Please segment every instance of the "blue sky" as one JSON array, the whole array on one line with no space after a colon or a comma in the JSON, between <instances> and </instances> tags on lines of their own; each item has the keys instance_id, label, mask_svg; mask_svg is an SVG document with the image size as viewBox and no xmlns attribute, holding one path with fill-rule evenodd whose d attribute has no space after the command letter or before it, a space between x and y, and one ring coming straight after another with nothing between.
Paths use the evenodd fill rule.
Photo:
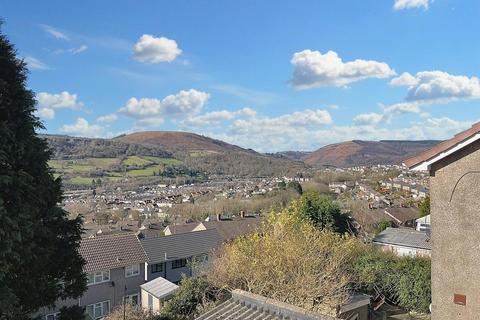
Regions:
<instances>
[{"instance_id":1,"label":"blue sky","mask_svg":"<svg viewBox=\"0 0 480 320\"><path fill-rule=\"evenodd\" d=\"M5 21L2 30L17 47L19 56L25 59L30 69L29 87L37 93L38 111L49 133L96 137L111 137L123 133L152 130L177 130L195 132L261 151L312 150L327 144L351 139L445 139L480 119L478 101L480 97L480 44L478 40L480 5L479 1L429 0L295 1L199 1L111 1L3 1L0 5L1 15Z\"/></svg>"}]
</instances>

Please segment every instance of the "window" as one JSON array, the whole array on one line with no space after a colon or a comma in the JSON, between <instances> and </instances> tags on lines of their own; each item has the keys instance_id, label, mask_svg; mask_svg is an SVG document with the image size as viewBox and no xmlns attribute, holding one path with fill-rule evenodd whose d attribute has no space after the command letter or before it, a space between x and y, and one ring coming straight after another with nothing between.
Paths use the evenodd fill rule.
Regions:
<instances>
[{"instance_id":1,"label":"window","mask_svg":"<svg viewBox=\"0 0 480 320\"><path fill-rule=\"evenodd\" d=\"M97 303L89 305L88 305L86 309L90 319L94 320L99 319L103 317L109 313L110 309L110 301L106 301Z\"/></svg>"},{"instance_id":2,"label":"window","mask_svg":"<svg viewBox=\"0 0 480 320\"><path fill-rule=\"evenodd\" d=\"M157 263L159 264L154 264L150 266L151 272L152 274L155 273L163 272L163 263Z\"/></svg>"},{"instance_id":3,"label":"window","mask_svg":"<svg viewBox=\"0 0 480 320\"><path fill-rule=\"evenodd\" d=\"M181 268L185 267L187 263L187 260L185 259L180 259L172 261L172 269Z\"/></svg>"},{"instance_id":4,"label":"window","mask_svg":"<svg viewBox=\"0 0 480 320\"><path fill-rule=\"evenodd\" d=\"M105 282L110 281L110 270L105 270L107 271L100 271L92 273L89 273L87 279L87 285L91 285Z\"/></svg>"},{"instance_id":5,"label":"window","mask_svg":"<svg viewBox=\"0 0 480 320\"><path fill-rule=\"evenodd\" d=\"M55 312L57 313L52 313L45 316L45 320L57 320L59 318L60 312Z\"/></svg>"},{"instance_id":6,"label":"window","mask_svg":"<svg viewBox=\"0 0 480 320\"><path fill-rule=\"evenodd\" d=\"M125 269L125 277L130 277L135 276L140 274L140 266L139 264L135 264L135 265L126 266Z\"/></svg>"},{"instance_id":7,"label":"window","mask_svg":"<svg viewBox=\"0 0 480 320\"><path fill-rule=\"evenodd\" d=\"M128 304L132 306L138 306L139 304L139 293L135 294L124 296L124 300L125 304Z\"/></svg>"}]
</instances>

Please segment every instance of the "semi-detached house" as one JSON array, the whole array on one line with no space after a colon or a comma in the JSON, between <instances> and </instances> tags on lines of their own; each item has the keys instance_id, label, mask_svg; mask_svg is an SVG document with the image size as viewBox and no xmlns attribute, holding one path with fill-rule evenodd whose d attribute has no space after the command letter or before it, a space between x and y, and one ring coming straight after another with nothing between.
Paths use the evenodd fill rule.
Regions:
<instances>
[{"instance_id":1,"label":"semi-detached house","mask_svg":"<svg viewBox=\"0 0 480 320\"><path fill-rule=\"evenodd\" d=\"M195 259L207 262L209 253L221 243L221 237L215 229L190 233L139 240L135 233L126 233L102 236L82 240L79 251L86 262L84 270L87 275L87 289L81 298L58 301L54 308L43 308L35 315L47 320L55 320L58 316L61 307L75 305L84 306L90 319L101 319L116 306L124 302L136 305L141 305L141 285L155 278L162 277L168 281L178 283L183 275L192 276L192 269L189 262Z\"/></svg>"}]
</instances>

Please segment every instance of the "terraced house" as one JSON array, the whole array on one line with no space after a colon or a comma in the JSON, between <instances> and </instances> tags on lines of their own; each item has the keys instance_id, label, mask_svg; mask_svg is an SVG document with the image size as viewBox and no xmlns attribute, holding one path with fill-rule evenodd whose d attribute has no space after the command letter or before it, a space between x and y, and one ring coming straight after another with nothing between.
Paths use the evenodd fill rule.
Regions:
<instances>
[{"instance_id":1,"label":"terraced house","mask_svg":"<svg viewBox=\"0 0 480 320\"><path fill-rule=\"evenodd\" d=\"M161 277L172 286L180 281L183 275L190 276L194 275L192 261L198 261L200 267L209 261L208 255L223 241L216 229L139 240L135 233L123 233L83 239L79 250L86 263L84 270L87 274L87 290L80 299L71 299L57 302L55 308L44 308L37 313L46 320L55 320L61 307L75 305L84 306L90 319L100 319L110 312L114 307L125 302L134 305L142 305L141 286L151 280ZM149 299L148 293L143 295ZM147 300L143 305L149 305Z\"/></svg>"}]
</instances>

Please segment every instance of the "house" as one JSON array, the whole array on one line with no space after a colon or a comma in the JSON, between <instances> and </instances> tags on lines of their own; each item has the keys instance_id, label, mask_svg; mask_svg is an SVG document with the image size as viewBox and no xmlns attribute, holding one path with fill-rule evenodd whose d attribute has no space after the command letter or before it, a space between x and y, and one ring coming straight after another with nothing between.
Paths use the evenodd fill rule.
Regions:
<instances>
[{"instance_id":1,"label":"house","mask_svg":"<svg viewBox=\"0 0 480 320\"><path fill-rule=\"evenodd\" d=\"M90 319L100 319L111 311L113 307L123 303L123 301L134 304L140 304L140 285L144 283L145 274L144 273L147 257L135 233L123 233L86 239L82 239L79 252L86 261L84 270L87 274L87 289L81 298L58 301L54 308L44 308L37 314L48 320L53 319L61 307L76 305L85 307Z\"/></svg>"},{"instance_id":2,"label":"house","mask_svg":"<svg viewBox=\"0 0 480 320\"><path fill-rule=\"evenodd\" d=\"M420 212L418 208L408 207L409 208L401 207L389 207L384 210L385 214L390 217L394 221L396 225L400 226L413 227L415 226L415 220L420 216Z\"/></svg>"},{"instance_id":3,"label":"house","mask_svg":"<svg viewBox=\"0 0 480 320\"><path fill-rule=\"evenodd\" d=\"M428 171L430 178L431 216L432 258L432 319L439 320L464 319L478 319L480 312L480 304L476 303L480 300L480 275L479 271L480 259L478 252L480 245L480 228L478 224L480 203L480 123L476 123L470 128L418 155L405 161L404 164L412 170Z\"/></svg>"},{"instance_id":4,"label":"house","mask_svg":"<svg viewBox=\"0 0 480 320\"><path fill-rule=\"evenodd\" d=\"M140 242L147 256L147 261L144 272L144 280L149 281L161 277L176 284L181 280L183 274L187 276L195 275L196 270L191 263L197 263L200 269L203 263L208 263L210 253L221 244L222 239L219 233L214 229L208 230L178 234L160 237L140 239Z\"/></svg>"},{"instance_id":5,"label":"house","mask_svg":"<svg viewBox=\"0 0 480 320\"><path fill-rule=\"evenodd\" d=\"M405 228L387 228L387 229L378 234L372 241L375 246L384 251L392 252L399 256L431 256L431 242L429 236L424 232L414 230Z\"/></svg>"},{"instance_id":6,"label":"house","mask_svg":"<svg viewBox=\"0 0 480 320\"><path fill-rule=\"evenodd\" d=\"M164 232L165 236L189 232L197 231L206 230L202 223L195 223L191 222L193 223L180 224L176 225L170 225L166 227L165 226Z\"/></svg>"},{"instance_id":7,"label":"house","mask_svg":"<svg viewBox=\"0 0 480 320\"><path fill-rule=\"evenodd\" d=\"M158 278L143 284L140 286L141 290L141 304L142 308L156 314L160 312L161 309L164 305L165 301L172 297L175 292L179 286L161 277Z\"/></svg>"},{"instance_id":8,"label":"house","mask_svg":"<svg viewBox=\"0 0 480 320\"><path fill-rule=\"evenodd\" d=\"M368 320L368 307L370 300L369 296L360 295L352 297L352 299L340 309L338 317L323 315L276 300L247 292L238 289L233 291L230 299L196 318L196 320L210 320L221 319L242 320L246 319L267 320L324 320L345 319Z\"/></svg>"},{"instance_id":9,"label":"house","mask_svg":"<svg viewBox=\"0 0 480 320\"><path fill-rule=\"evenodd\" d=\"M426 215L426 216L420 218L416 220L416 230L419 231L424 231L424 232L432 230L431 229L431 217L430 215Z\"/></svg>"}]
</instances>

